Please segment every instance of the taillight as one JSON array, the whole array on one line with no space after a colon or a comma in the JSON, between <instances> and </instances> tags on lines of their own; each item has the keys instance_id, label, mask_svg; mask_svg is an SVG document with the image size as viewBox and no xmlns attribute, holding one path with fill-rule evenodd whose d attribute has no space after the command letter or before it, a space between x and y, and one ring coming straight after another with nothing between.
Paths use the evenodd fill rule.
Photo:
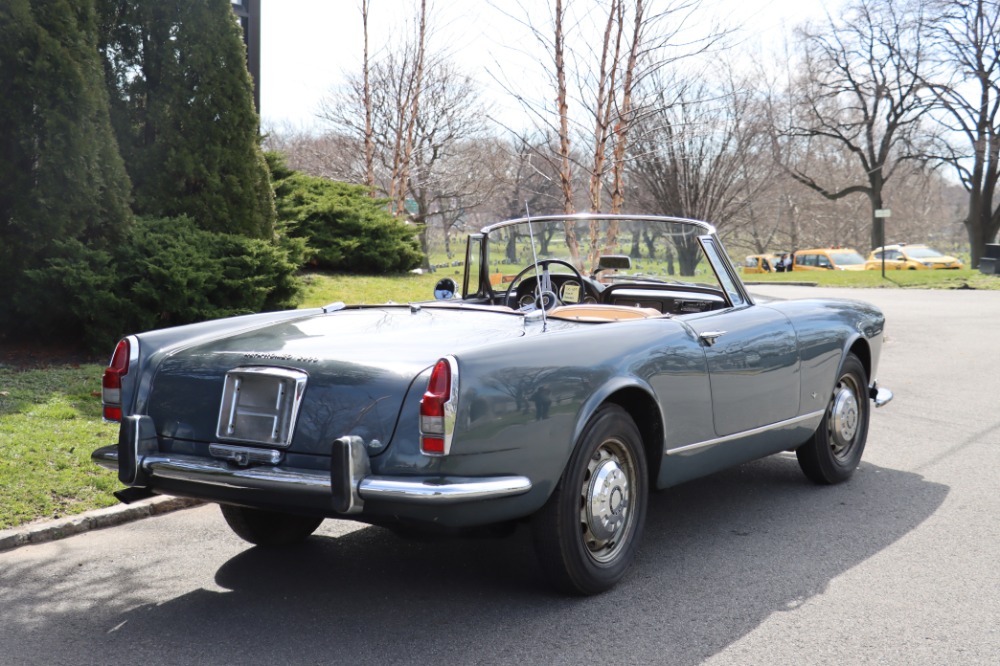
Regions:
<instances>
[{"instance_id":1,"label":"taillight","mask_svg":"<svg viewBox=\"0 0 1000 666\"><path fill-rule=\"evenodd\" d=\"M102 386L103 418L109 421L121 421L122 416L121 395L121 378L128 373L130 357L130 344L127 339L123 339L118 342L111 360L103 375Z\"/></svg>"},{"instance_id":2,"label":"taillight","mask_svg":"<svg viewBox=\"0 0 1000 666\"><path fill-rule=\"evenodd\" d=\"M449 453L454 426L457 404L457 363L453 357L439 359L435 365L420 404L420 417L421 451L426 454L437 455L445 455Z\"/></svg>"}]
</instances>

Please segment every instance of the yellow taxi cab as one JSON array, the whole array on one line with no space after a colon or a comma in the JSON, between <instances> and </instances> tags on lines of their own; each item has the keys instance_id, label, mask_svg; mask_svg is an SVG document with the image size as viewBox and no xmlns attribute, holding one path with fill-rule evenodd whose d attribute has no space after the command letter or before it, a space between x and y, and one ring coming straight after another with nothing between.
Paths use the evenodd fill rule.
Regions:
<instances>
[{"instance_id":1,"label":"yellow taxi cab","mask_svg":"<svg viewBox=\"0 0 1000 666\"><path fill-rule=\"evenodd\" d=\"M776 265L778 260L777 256L769 254L758 254L747 256L741 268L744 274L751 274L768 273L776 271Z\"/></svg>"},{"instance_id":2,"label":"yellow taxi cab","mask_svg":"<svg viewBox=\"0 0 1000 666\"><path fill-rule=\"evenodd\" d=\"M828 270L865 270L865 258L855 250L848 248L820 248L796 251L794 255L793 271Z\"/></svg>"},{"instance_id":3,"label":"yellow taxi cab","mask_svg":"<svg viewBox=\"0 0 1000 666\"><path fill-rule=\"evenodd\" d=\"M869 270L881 270L884 255L886 270L959 269L964 266L959 259L942 253L923 244L907 244L901 243L877 248L873 250L865 264L865 268Z\"/></svg>"}]
</instances>

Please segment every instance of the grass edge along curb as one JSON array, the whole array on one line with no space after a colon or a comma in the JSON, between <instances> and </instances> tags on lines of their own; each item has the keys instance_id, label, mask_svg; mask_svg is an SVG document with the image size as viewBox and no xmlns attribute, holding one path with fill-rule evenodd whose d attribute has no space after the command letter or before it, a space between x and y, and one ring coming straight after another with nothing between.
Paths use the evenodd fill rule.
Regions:
<instances>
[{"instance_id":1,"label":"grass edge along curb","mask_svg":"<svg viewBox=\"0 0 1000 666\"><path fill-rule=\"evenodd\" d=\"M51 521L30 523L0 531L0 553L23 546L54 541L97 529L112 527L145 518L203 504L202 500L164 496L158 496L128 504L121 504Z\"/></svg>"}]
</instances>

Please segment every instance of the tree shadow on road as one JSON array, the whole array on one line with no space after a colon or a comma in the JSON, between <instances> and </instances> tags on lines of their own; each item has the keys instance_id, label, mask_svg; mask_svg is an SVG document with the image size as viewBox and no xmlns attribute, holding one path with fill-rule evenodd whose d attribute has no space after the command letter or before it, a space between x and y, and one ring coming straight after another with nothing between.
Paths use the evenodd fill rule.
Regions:
<instances>
[{"instance_id":1,"label":"tree shadow on road","mask_svg":"<svg viewBox=\"0 0 1000 666\"><path fill-rule=\"evenodd\" d=\"M848 484L820 488L805 481L792 456L775 456L653 495L641 554L627 578L615 589L593 598L566 598L550 591L536 562L526 529L506 538L405 540L382 528L364 528L339 537L316 536L297 547L273 550L251 547L220 565L214 581L224 590L199 589L158 604L143 604L115 615L116 630L108 633L105 623L87 632L88 615L81 611L51 614L36 628L53 640L74 640L83 663L100 663L114 653L142 663L201 663L498 664L517 663L574 664L598 662L697 664L743 637L775 613L792 610L826 589L831 580L892 545L935 512L949 489L911 473L864 464ZM142 585L141 570L115 583L123 589ZM10 622L17 608L7 608L0 618Z\"/></svg>"}]
</instances>

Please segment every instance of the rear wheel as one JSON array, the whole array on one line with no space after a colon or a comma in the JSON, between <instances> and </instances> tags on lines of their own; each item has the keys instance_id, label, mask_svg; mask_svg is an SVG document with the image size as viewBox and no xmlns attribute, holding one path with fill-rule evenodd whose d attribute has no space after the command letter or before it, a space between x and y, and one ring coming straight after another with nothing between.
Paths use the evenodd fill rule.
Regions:
<instances>
[{"instance_id":1,"label":"rear wheel","mask_svg":"<svg viewBox=\"0 0 1000 666\"><path fill-rule=\"evenodd\" d=\"M848 354L844 361L825 414L818 429L809 440L795 450L801 469L809 479L819 484L833 484L842 482L850 478L859 464L866 443L869 421L870 406L868 397L866 372L862 363L854 354Z\"/></svg>"},{"instance_id":2,"label":"rear wheel","mask_svg":"<svg viewBox=\"0 0 1000 666\"><path fill-rule=\"evenodd\" d=\"M233 532L243 539L255 545L268 546L280 546L301 542L311 535L323 521L322 517L305 516L223 504L220 506L223 516Z\"/></svg>"},{"instance_id":3,"label":"rear wheel","mask_svg":"<svg viewBox=\"0 0 1000 666\"><path fill-rule=\"evenodd\" d=\"M536 549L543 571L556 587L565 592L587 595L606 591L620 580L635 557L643 530L648 494L648 476L641 436L632 418L618 405L607 405L598 410L587 425L554 492L546 504L533 518L532 527Z\"/></svg>"}]
</instances>

